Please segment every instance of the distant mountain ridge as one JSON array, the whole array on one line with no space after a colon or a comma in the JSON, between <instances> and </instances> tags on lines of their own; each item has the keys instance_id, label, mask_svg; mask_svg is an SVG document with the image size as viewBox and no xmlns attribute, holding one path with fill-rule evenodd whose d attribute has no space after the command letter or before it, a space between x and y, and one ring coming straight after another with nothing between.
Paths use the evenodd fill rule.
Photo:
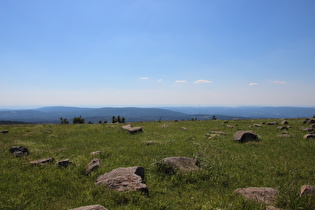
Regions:
<instances>
[{"instance_id":1,"label":"distant mountain ridge","mask_svg":"<svg viewBox=\"0 0 315 210\"><path fill-rule=\"evenodd\" d=\"M141 108L133 107L117 108L113 107L97 108L84 108L76 107L54 106L52 107L44 107L35 109L23 110L10 110L0 111L0 121L14 121L34 123L60 123L60 117L66 118L71 122L74 117L82 116L86 122L90 121L96 123L100 121L105 122L103 121L111 122L112 116L118 116L125 117L127 122L146 121L156 121L161 120L165 121L176 120L187 120L192 119L207 120L212 119L213 114L218 119L230 120L234 118L245 119L276 118L298 118L311 117L315 115L315 107L174 107L152 108Z\"/></svg>"}]
</instances>

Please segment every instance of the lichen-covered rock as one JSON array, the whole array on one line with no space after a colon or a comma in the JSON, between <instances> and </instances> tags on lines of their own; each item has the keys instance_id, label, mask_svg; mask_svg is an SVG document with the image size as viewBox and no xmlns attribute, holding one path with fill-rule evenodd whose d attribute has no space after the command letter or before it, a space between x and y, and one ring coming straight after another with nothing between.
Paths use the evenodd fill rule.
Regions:
<instances>
[{"instance_id":1,"label":"lichen-covered rock","mask_svg":"<svg viewBox=\"0 0 315 210\"><path fill-rule=\"evenodd\" d=\"M315 186L309 185L303 185L301 188L300 195L301 197L304 196L310 195L315 196Z\"/></svg>"},{"instance_id":2,"label":"lichen-covered rock","mask_svg":"<svg viewBox=\"0 0 315 210\"><path fill-rule=\"evenodd\" d=\"M84 206L72 209L70 210L106 210L108 209L103 206L97 204L97 205Z\"/></svg>"},{"instance_id":3,"label":"lichen-covered rock","mask_svg":"<svg viewBox=\"0 0 315 210\"><path fill-rule=\"evenodd\" d=\"M86 175L88 175L92 173L94 171L98 169L101 165L100 159L99 159L96 158L92 160L88 165L86 169Z\"/></svg>"},{"instance_id":4,"label":"lichen-covered rock","mask_svg":"<svg viewBox=\"0 0 315 210\"><path fill-rule=\"evenodd\" d=\"M11 147L9 150L9 152L13 153L16 157L22 156L26 156L29 155L29 150L26 148L22 146L18 146L14 147Z\"/></svg>"},{"instance_id":5,"label":"lichen-covered rock","mask_svg":"<svg viewBox=\"0 0 315 210\"><path fill-rule=\"evenodd\" d=\"M108 188L109 189L117 191L140 191L146 193L148 193L148 189L144 181L144 167L135 166L134 167L120 168L115 169L98 177L95 184L98 185L102 185Z\"/></svg>"},{"instance_id":6,"label":"lichen-covered rock","mask_svg":"<svg viewBox=\"0 0 315 210\"><path fill-rule=\"evenodd\" d=\"M258 135L249 131L237 131L233 136L233 138L234 140L242 143L245 142L258 140Z\"/></svg>"},{"instance_id":7,"label":"lichen-covered rock","mask_svg":"<svg viewBox=\"0 0 315 210\"><path fill-rule=\"evenodd\" d=\"M52 158L48 158L32 161L29 163L32 165L41 165L50 163L54 162L55 159L51 157Z\"/></svg>"},{"instance_id":8,"label":"lichen-covered rock","mask_svg":"<svg viewBox=\"0 0 315 210\"><path fill-rule=\"evenodd\" d=\"M197 160L193 158L183 157L167 157L169 158L165 158L155 164L159 171L161 171L165 173L174 173L178 171L184 173L191 172L195 171L199 169Z\"/></svg>"},{"instance_id":9,"label":"lichen-covered rock","mask_svg":"<svg viewBox=\"0 0 315 210\"><path fill-rule=\"evenodd\" d=\"M277 196L279 192L278 191L278 190L271 188L264 188L251 187L247 188L240 188L234 191L235 193L243 195L245 198L258 202L262 202L269 205L274 203Z\"/></svg>"}]
</instances>

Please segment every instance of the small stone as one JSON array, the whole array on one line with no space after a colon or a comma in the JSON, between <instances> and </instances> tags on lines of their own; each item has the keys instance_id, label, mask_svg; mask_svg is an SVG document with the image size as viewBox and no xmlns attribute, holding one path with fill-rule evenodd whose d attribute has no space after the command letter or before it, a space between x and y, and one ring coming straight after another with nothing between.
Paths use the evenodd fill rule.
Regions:
<instances>
[{"instance_id":1,"label":"small stone","mask_svg":"<svg viewBox=\"0 0 315 210\"><path fill-rule=\"evenodd\" d=\"M15 146L17 147L13 147L9 149L9 152L13 153L16 157L22 156L26 156L29 155L29 150L26 148L22 146Z\"/></svg>"},{"instance_id":2,"label":"small stone","mask_svg":"<svg viewBox=\"0 0 315 210\"><path fill-rule=\"evenodd\" d=\"M100 159L93 159L88 165L86 169L86 175L88 175L99 168L101 165Z\"/></svg>"},{"instance_id":3,"label":"small stone","mask_svg":"<svg viewBox=\"0 0 315 210\"><path fill-rule=\"evenodd\" d=\"M95 151L93 152L92 152L89 154L94 156L97 155L101 153L101 151Z\"/></svg>"},{"instance_id":4,"label":"small stone","mask_svg":"<svg viewBox=\"0 0 315 210\"><path fill-rule=\"evenodd\" d=\"M284 120L280 123L283 125L287 125L288 123L288 121L286 120Z\"/></svg>"},{"instance_id":5,"label":"small stone","mask_svg":"<svg viewBox=\"0 0 315 210\"><path fill-rule=\"evenodd\" d=\"M58 166L66 167L73 164L69 159L64 159L66 160L62 160L58 162Z\"/></svg>"},{"instance_id":6,"label":"small stone","mask_svg":"<svg viewBox=\"0 0 315 210\"><path fill-rule=\"evenodd\" d=\"M129 125L125 125L121 127L121 129L129 131L130 134L134 134L136 133L143 132L143 131L142 127L133 127L132 125L128 124Z\"/></svg>"},{"instance_id":7,"label":"small stone","mask_svg":"<svg viewBox=\"0 0 315 210\"><path fill-rule=\"evenodd\" d=\"M97 205L84 206L72 209L70 210L106 210L108 209L103 206L97 204Z\"/></svg>"},{"instance_id":8,"label":"small stone","mask_svg":"<svg viewBox=\"0 0 315 210\"><path fill-rule=\"evenodd\" d=\"M306 134L306 136L305 134L303 138L306 139L315 139L315 134Z\"/></svg>"},{"instance_id":9,"label":"small stone","mask_svg":"<svg viewBox=\"0 0 315 210\"><path fill-rule=\"evenodd\" d=\"M47 158L43 159L32 161L29 163L32 165L41 165L50 163L54 162L55 159L53 158Z\"/></svg>"},{"instance_id":10,"label":"small stone","mask_svg":"<svg viewBox=\"0 0 315 210\"><path fill-rule=\"evenodd\" d=\"M279 192L278 191L278 190L271 188L264 188L250 187L248 188L240 188L234 191L236 193L243 195L245 198L256 201L257 202L262 202L269 205L269 204L273 204Z\"/></svg>"},{"instance_id":11,"label":"small stone","mask_svg":"<svg viewBox=\"0 0 315 210\"><path fill-rule=\"evenodd\" d=\"M309 185L304 185L301 187L300 196L300 197L305 196L311 195L315 196L315 186Z\"/></svg>"},{"instance_id":12,"label":"small stone","mask_svg":"<svg viewBox=\"0 0 315 210\"><path fill-rule=\"evenodd\" d=\"M9 131L0 131L0 134L5 134L9 133Z\"/></svg>"},{"instance_id":13,"label":"small stone","mask_svg":"<svg viewBox=\"0 0 315 210\"><path fill-rule=\"evenodd\" d=\"M158 170L162 171L166 173L174 173L177 171L179 171L183 173L186 173L195 171L199 169L197 160L193 158L183 157L169 157L163 159L154 165L158 168Z\"/></svg>"}]
</instances>

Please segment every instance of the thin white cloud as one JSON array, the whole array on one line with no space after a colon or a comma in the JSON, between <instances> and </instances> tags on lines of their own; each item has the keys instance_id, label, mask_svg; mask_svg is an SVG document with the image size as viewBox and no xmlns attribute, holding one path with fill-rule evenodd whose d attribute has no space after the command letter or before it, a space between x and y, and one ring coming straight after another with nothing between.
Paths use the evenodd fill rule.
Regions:
<instances>
[{"instance_id":1,"label":"thin white cloud","mask_svg":"<svg viewBox=\"0 0 315 210\"><path fill-rule=\"evenodd\" d=\"M163 80L162 79L158 79L157 82L162 82Z\"/></svg>"},{"instance_id":2,"label":"thin white cloud","mask_svg":"<svg viewBox=\"0 0 315 210\"><path fill-rule=\"evenodd\" d=\"M150 78L146 77L141 77L138 79L144 80L148 80Z\"/></svg>"},{"instance_id":3,"label":"thin white cloud","mask_svg":"<svg viewBox=\"0 0 315 210\"><path fill-rule=\"evenodd\" d=\"M198 80L193 83L195 84L200 84L209 83L213 83L213 81L205 80Z\"/></svg>"},{"instance_id":4,"label":"thin white cloud","mask_svg":"<svg viewBox=\"0 0 315 210\"><path fill-rule=\"evenodd\" d=\"M250 86L257 86L259 84L257 83L249 83Z\"/></svg>"},{"instance_id":5,"label":"thin white cloud","mask_svg":"<svg viewBox=\"0 0 315 210\"><path fill-rule=\"evenodd\" d=\"M186 83L188 81L184 80L179 80L175 81L175 83Z\"/></svg>"},{"instance_id":6,"label":"thin white cloud","mask_svg":"<svg viewBox=\"0 0 315 210\"><path fill-rule=\"evenodd\" d=\"M277 80L272 82L275 84L286 84L288 82L284 81Z\"/></svg>"}]
</instances>

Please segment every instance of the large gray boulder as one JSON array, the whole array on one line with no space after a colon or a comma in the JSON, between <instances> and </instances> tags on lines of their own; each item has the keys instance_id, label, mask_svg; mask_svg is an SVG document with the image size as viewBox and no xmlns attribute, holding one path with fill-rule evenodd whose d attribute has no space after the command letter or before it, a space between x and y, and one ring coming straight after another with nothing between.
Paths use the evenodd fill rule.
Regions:
<instances>
[{"instance_id":1,"label":"large gray boulder","mask_svg":"<svg viewBox=\"0 0 315 210\"><path fill-rule=\"evenodd\" d=\"M239 188L236 190L234 192L243 196L248 199L258 202L261 202L269 205L274 203L277 196L279 194L278 190L277 190L273 188L264 188L251 187L247 188Z\"/></svg>"},{"instance_id":2,"label":"large gray boulder","mask_svg":"<svg viewBox=\"0 0 315 210\"><path fill-rule=\"evenodd\" d=\"M106 210L108 209L103 206L96 204L98 205L94 205L84 206L72 209L70 210Z\"/></svg>"},{"instance_id":3,"label":"large gray boulder","mask_svg":"<svg viewBox=\"0 0 315 210\"><path fill-rule=\"evenodd\" d=\"M258 135L249 131L237 131L233 136L233 138L234 140L242 143L245 142L258 140Z\"/></svg>"},{"instance_id":4,"label":"large gray boulder","mask_svg":"<svg viewBox=\"0 0 315 210\"><path fill-rule=\"evenodd\" d=\"M167 157L169 158L165 158L155 164L159 171L161 171L165 173L175 173L178 171L184 173L196 171L200 168L198 166L198 162L196 159L187 157Z\"/></svg>"},{"instance_id":5,"label":"large gray boulder","mask_svg":"<svg viewBox=\"0 0 315 210\"><path fill-rule=\"evenodd\" d=\"M148 189L144 181L144 167L135 166L134 167L120 168L115 169L98 177L95 184L98 185L102 185L108 188L109 189L117 191L140 191L146 193L148 193Z\"/></svg>"}]
</instances>

